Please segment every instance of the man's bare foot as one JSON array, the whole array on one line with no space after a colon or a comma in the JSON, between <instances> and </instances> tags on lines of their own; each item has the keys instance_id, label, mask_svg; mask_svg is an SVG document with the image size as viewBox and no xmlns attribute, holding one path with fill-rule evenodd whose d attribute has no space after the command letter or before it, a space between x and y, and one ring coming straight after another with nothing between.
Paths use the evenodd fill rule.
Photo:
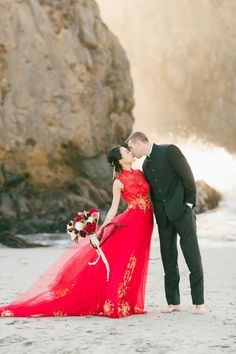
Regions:
<instances>
[{"instance_id":1,"label":"man's bare foot","mask_svg":"<svg viewBox=\"0 0 236 354\"><path fill-rule=\"evenodd\" d=\"M196 305L195 310L194 308L193 314L197 314L195 315L200 314L205 314L206 311L205 306L206 305L202 304L200 305Z\"/></svg>"},{"instance_id":2,"label":"man's bare foot","mask_svg":"<svg viewBox=\"0 0 236 354\"><path fill-rule=\"evenodd\" d=\"M160 310L161 313L168 313L177 312L181 311L180 305L167 305L169 306Z\"/></svg>"}]
</instances>

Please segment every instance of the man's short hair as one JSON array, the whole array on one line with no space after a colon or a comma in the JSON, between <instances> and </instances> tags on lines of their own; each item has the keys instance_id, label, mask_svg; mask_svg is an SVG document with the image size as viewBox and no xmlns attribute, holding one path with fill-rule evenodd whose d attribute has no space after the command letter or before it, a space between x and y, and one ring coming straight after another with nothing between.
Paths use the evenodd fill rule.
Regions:
<instances>
[{"instance_id":1,"label":"man's short hair","mask_svg":"<svg viewBox=\"0 0 236 354\"><path fill-rule=\"evenodd\" d=\"M144 133L140 132L135 132L133 133L127 138L126 143L128 144L129 141L133 141L131 142L136 143L138 141L145 142L149 142L148 138L147 137Z\"/></svg>"}]
</instances>

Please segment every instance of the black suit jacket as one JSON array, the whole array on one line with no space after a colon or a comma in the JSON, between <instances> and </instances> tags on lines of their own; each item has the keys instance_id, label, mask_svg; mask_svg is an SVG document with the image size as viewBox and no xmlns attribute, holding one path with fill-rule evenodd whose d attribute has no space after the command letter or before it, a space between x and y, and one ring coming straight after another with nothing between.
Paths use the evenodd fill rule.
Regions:
<instances>
[{"instance_id":1,"label":"black suit jacket","mask_svg":"<svg viewBox=\"0 0 236 354\"><path fill-rule=\"evenodd\" d=\"M143 171L145 176L151 187L151 196L155 214L158 225L165 228L169 220L173 220L182 214L186 207L186 203L192 203L194 207L196 203L196 188L194 178L190 167L186 159L179 148L174 145L161 145L153 144L153 148L150 157L147 156L143 164Z\"/></svg>"}]
</instances>

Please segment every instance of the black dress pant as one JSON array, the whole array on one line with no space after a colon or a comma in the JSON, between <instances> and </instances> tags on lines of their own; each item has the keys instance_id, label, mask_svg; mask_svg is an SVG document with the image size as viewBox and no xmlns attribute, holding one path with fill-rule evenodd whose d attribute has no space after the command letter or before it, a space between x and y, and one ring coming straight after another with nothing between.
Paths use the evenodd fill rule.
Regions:
<instances>
[{"instance_id":1,"label":"black dress pant","mask_svg":"<svg viewBox=\"0 0 236 354\"><path fill-rule=\"evenodd\" d=\"M177 233L180 237L180 245L187 265L190 272L190 282L192 301L193 304L204 304L204 284L203 271L200 252L197 237L195 212L191 208L186 205L184 213L177 218L171 221L168 220L167 227L163 228L158 226L160 241L160 247L165 276L165 290L167 302L169 304L180 304L179 283L180 278L177 259L178 259L177 242Z\"/></svg>"}]
</instances>

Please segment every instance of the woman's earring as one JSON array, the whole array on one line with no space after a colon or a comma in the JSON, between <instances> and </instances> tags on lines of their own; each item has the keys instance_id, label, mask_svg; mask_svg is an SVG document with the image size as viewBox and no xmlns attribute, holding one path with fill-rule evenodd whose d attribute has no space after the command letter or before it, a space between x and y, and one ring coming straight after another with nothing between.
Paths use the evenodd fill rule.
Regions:
<instances>
[{"instance_id":1,"label":"woman's earring","mask_svg":"<svg viewBox=\"0 0 236 354\"><path fill-rule=\"evenodd\" d=\"M116 169L114 163L115 162L112 162L113 170L113 181L115 178L116 173Z\"/></svg>"}]
</instances>

